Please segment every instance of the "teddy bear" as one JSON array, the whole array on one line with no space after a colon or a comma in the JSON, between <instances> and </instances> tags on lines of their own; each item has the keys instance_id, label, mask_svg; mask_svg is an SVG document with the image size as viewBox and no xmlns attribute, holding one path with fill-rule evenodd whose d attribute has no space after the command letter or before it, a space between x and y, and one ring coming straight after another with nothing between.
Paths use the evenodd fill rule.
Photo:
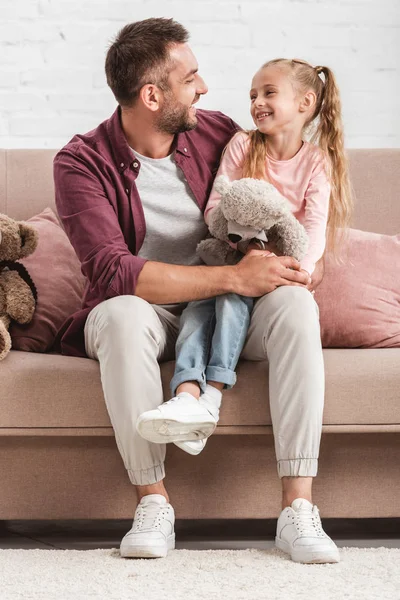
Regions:
<instances>
[{"instance_id":1,"label":"teddy bear","mask_svg":"<svg viewBox=\"0 0 400 600\"><path fill-rule=\"evenodd\" d=\"M25 266L17 261L33 253L37 246L38 236L36 229L27 223L17 221L4 214L0 214L0 360L4 360L11 348L11 338L8 330L11 320L21 324L30 323L35 310L37 298L37 290Z\"/></svg>"},{"instance_id":2,"label":"teddy bear","mask_svg":"<svg viewBox=\"0 0 400 600\"><path fill-rule=\"evenodd\" d=\"M213 266L232 265L236 264L243 258L243 254L228 243L259 241L262 248L265 242L273 242L279 254L293 257L300 261L306 254L309 241L308 236L303 226L292 214L289 203L272 184L267 181L249 178L243 178L231 182L226 176L222 175L215 180L215 189L221 196L221 200L211 213L209 225L209 231L212 236L199 243L197 247L197 254L208 265Z\"/></svg>"}]
</instances>

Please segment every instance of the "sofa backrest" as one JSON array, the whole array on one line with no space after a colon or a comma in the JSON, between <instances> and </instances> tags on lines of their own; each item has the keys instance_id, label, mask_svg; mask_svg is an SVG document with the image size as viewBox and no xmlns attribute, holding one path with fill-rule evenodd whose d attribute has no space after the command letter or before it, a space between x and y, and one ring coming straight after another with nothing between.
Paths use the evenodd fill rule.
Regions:
<instances>
[{"instance_id":1,"label":"sofa backrest","mask_svg":"<svg viewBox=\"0 0 400 600\"><path fill-rule=\"evenodd\" d=\"M363 230L396 235L400 230L400 149L350 149L348 152L350 164L350 174L356 200L356 206L352 226ZM40 212L48 206L55 209L52 163L56 150L37 150L33 149L21 150L0 150L0 212L20 220L26 219Z\"/></svg>"}]
</instances>

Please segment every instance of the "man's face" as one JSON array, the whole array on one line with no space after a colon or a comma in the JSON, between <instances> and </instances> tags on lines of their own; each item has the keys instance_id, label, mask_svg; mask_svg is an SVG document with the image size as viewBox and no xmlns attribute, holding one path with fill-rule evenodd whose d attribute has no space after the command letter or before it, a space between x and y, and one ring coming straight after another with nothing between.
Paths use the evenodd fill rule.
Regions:
<instances>
[{"instance_id":1,"label":"man's face","mask_svg":"<svg viewBox=\"0 0 400 600\"><path fill-rule=\"evenodd\" d=\"M164 92L164 101L156 125L159 131L174 134L194 129L197 125L196 109L193 105L198 101L201 95L207 93L208 89L205 83L198 73L198 64L189 46L186 44L176 44L170 51L170 56L175 65L168 78L169 89Z\"/></svg>"}]
</instances>

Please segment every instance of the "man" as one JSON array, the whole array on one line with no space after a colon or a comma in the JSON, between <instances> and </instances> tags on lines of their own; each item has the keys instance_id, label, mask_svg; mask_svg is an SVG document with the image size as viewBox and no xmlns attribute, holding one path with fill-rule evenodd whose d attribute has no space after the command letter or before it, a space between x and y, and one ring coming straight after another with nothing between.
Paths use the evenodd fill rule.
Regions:
<instances>
[{"instance_id":1,"label":"man","mask_svg":"<svg viewBox=\"0 0 400 600\"><path fill-rule=\"evenodd\" d=\"M137 416L162 404L163 398L158 361L173 359L180 314L185 302L232 292L257 298L242 357L249 360L269 360L271 409L279 474L282 481L282 512L278 521L277 544L295 560L303 562L338 562L338 548L322 530L317 507L311 504L312 477L316 476L323 408L324 375L317 307L310 292L319 280L309 282L293 257L269 257L261 250L251 250L237 266L215 267L200 265L195 253L196 244L206 235L203 213L223 148L239 128L231 119L218 112L196 110L195 104L208 89L198 72L197 62L187 43L188 31L171 19L150 19L125 26L107 52L106 77L119 105L113 116L88 134L75 136L56 156L54 164L57 209L87 278L83 308L66 322L60 333L62 353L99 360L104 396L120 453L139 500L132 527L120 543L122 557L163 557L174 545L174 513L163 482L165 445L148 442L136 432Z\"/></svg>"}]
</instances>

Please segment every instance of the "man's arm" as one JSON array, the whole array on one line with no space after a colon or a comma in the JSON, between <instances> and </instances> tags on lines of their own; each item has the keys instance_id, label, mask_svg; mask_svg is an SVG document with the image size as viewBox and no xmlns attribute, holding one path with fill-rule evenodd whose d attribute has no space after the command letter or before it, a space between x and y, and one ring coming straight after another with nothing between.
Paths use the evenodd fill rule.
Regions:
<instances>
[{"instance_id":1,"label":"man's arm","mask_svg":"<svg viewBox=\"0 0 400 600\"><path fill-rule=\"evenodd\" d=\"M95 168L91 167L87 158L81 156L79 149L73 151L65 150L58 153L54 161L54 174L56 205L58 213L70 241L80 261L82 271L89 281L91 293L101 300L120 295L134 294L138 276L146 260L133 255L126 244L115 210L106 194Z\"/></svg>"},{"instance_id":2,"label":"man's arm","mask_svg":"<svg viewBox=\"0 0 400 600\"><path fill-rule=\"evenodd\" d=\"M176 303L201 299L221 295L227 293L235 293L246 296L258 297L270 292L282 285L307 285L307 277L299 271L300 264L293 257L268 257L269 252L251 251L235 266L212 267L208 266L185 266L173 265L149 261L143 267L138 277L135 294L151 303L158 304Z\"/></svg>"}]
</instances>

